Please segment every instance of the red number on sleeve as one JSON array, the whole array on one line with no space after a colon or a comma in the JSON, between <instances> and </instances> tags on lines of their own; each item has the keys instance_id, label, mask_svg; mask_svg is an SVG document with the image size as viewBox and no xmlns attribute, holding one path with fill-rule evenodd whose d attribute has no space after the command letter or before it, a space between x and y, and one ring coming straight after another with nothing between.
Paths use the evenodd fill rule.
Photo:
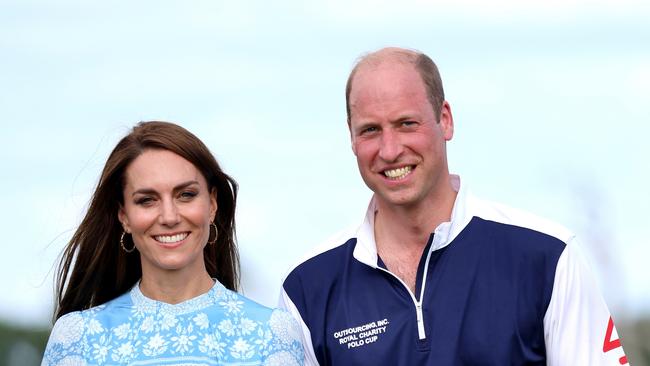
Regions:
<instances>
[{"instance_id":1,"label":"red number on sleeve","mask_svg":"<svg viewBox=\"0 0 650 366\"><path fill-rule=\"evenodd\" d=\"M614 324L612 318L610 316L604 341L603 348L603 352L605 353L614 349L621 347L620 339L616 339L612 340L612 335L614 328ZM625 355L619 359L619 364L624 365L628 363L626 355Z\"/></svg>"}]
</instances>

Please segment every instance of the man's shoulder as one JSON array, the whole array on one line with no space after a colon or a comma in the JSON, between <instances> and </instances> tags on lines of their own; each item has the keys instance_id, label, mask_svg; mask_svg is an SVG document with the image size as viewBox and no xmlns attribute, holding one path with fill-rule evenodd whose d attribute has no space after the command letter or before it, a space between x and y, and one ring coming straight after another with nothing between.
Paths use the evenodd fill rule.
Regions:
<instances>
[{"instance_id":1,"label":"man's shoulder","mask_svg":"<svg viewBox=\"0 0 650 366\"><path fill-rule=\"evenodd\" d=\"M294 273L308 270L308 268L319 267L329 264L334 264L352 253L357 235L358 225L348 227L332 235L323 241L314 246L308 251L291 267L287 273L287 277Z\"/></svg>"},{"instance_id":2,"label":"man's shoulder","mask_svg":"<svg viewBox=\"0 0 650 366\"><path fill-rule=\"evenodd\" d=\"M472 217L476 217L499 224L506 225L529 230L553 237L566 244L574 238L575 234L564 226L556 222L525 210L515 208L505 204L479 198L472 196L468 198L467 206L468 212Z\"/></svg>"}]
</instances>

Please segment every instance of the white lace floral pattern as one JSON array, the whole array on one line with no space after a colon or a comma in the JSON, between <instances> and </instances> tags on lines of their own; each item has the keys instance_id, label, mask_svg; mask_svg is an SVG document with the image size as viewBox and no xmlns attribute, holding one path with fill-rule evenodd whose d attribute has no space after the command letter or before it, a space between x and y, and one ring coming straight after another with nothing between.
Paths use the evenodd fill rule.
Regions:
<instances>
[{"instance_id":1,"label":"white lace floral pattern","mask_svg":"<svg viewBox=\"0 0 650 366\"><path fill-rule=\"evenodd\" d=\"M108 365L141 364L179 365L186 364L209 365L299 365L303 365L303 353L298 325L289 314L281 310L271 310L227 289L217 282L208 293L176 305L166 304L146 298L140 291L137 285L129 292L105 304L88 310L66 314L56 322L47 345L42 365Z\"/></svg>"}]
</instances>

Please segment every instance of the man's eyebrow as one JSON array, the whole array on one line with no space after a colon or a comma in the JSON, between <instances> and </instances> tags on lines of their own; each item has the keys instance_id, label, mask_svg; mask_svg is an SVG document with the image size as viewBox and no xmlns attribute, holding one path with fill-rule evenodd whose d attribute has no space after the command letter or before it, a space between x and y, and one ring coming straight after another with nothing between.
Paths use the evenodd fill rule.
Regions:
<instances>
[{"instance_id":1,"label":"man's eyebrow","mask_svg":"<svg viewBox=\"0 0 650 366\"><path fill-rule=\"evenodd\" d=\"M365 121L357 123L355 125L352 129L355 131L360 131L365 129L369 127L377 126L378 124L377 122L370 120L366 121Z\"/></svg>"},{"instance_id":2,"label":"man's eyebrow","mask_svg":"<svg viewBox=\"0 0 650 366\"><path fill-rule=\"evenodd\" d=\"M409 120L413 120L417 119L417 116L414 114L410 113L406 113L404 114L398 115L400 116L393 121L396 122L401 122Z\"/></svg>"}]
</instances>

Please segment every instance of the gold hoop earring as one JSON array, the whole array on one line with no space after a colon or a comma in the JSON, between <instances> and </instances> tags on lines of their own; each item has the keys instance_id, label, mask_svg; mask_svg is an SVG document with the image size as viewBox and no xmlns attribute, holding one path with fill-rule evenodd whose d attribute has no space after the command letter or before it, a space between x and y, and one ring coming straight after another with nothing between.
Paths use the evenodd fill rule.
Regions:
<instances>
[{"instance_id":1,"label":"gold hoop earring","mask_svg":"<svg viewBox=\"0 0 650 366\"><path fill-rule=\"evenodd\" d=\"M132 252L136 249L135 247L135 243L133 246L130 250L125 247L124 242L124 238L126 233L124 230L122 234L121 233L120 242L121 247L126 253L130 253Z\"/></svg>"},{"instance_id":2,"label":"gold hoop earring","mask_svg":"<svg viewBox=\"0 0 650 366\"><path fill-rule=\"evenodd\" d=\"M214 244L216 243L218 236L218 230L216 224L213 222L210 223L210 228L213 227L214 227L215 232L215 236L214 236L213 240L208 240L207 244L209 245ZM211 230L210 231L211 233Z\"/></svg>"}]
</instances>

